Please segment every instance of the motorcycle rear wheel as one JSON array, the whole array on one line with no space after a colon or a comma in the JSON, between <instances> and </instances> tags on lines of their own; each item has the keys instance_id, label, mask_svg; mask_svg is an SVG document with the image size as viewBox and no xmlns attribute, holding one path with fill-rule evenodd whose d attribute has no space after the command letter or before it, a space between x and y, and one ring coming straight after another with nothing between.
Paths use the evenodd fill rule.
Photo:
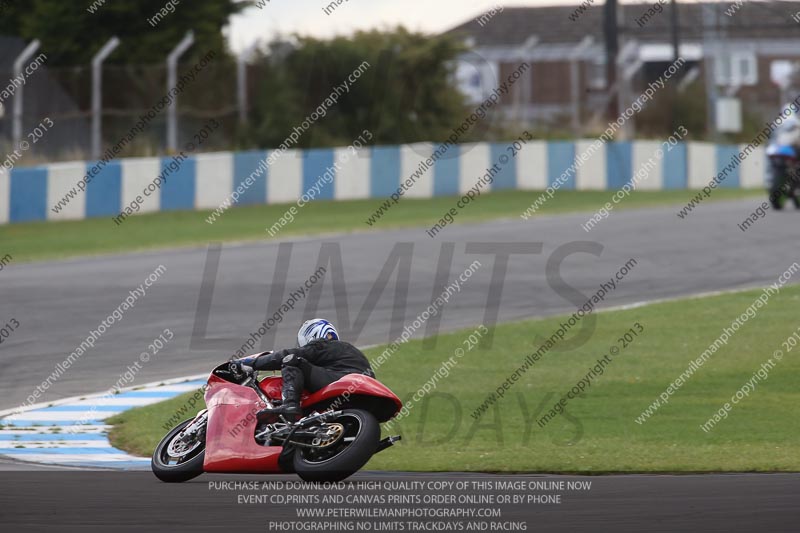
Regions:
<instances>
[{"instance_id":1,"label":"motorcycle rear wheel","mask_svg":"<svg viewBox=\"0 0 800 533\"><path fill-rule=\"evenodd\" d=\"M773 209L778 210L782 210L788 198L785 190L789 180L788 173L788 169L785 162L772 161L771 165L772 179L769 190L769 201Z\"/></svg>"},{"instance_id":2,"label":"motorcycle rear wheel","mask_svg":"<svg viewBox=\"0 0 800 533\"><path fill-rule=\"evenodd\" d=\"M151 468L157 478L165 482L184 482L199 476L204 472L203 468L205 449L205 440L199 443L195 443L193 448L187 451L185 456L171 456L168 452L171 442L177 438L181 431L193 422L193 418L180 423L163 438L155 449L151 461ZM170 464L170 459L178 459L174 464Z\"/></svg>"},{"instance_id":3,"label":"motorcycle rear wheel","mask_svg":"<svg viewBox=\"0 0 800 533\"><path fill-rule=\"evenodd\" d=\"M774 191L770 194L769 199L770 203L773 209L778 210L782 210L786 202L786 196L780 191Z\"/></svg>"},{"instance_id":4,"label":"motorcycle rear wheel","mask_svg":"<svg viewBox=\"0 0 800 533\"><path fill-rule=\"evenodd\" d=\"M344 435L328 448L306 448L300 447L295 451L293 461L294 470L304 481L315 482L330 482L341 481L356 472L365 465L376 451L380 437L380 427L374 416L370 412L358 409L349 409L342 411L342 415L329 422L340 424L344 427Z\"/></svg>"}]
</instances>

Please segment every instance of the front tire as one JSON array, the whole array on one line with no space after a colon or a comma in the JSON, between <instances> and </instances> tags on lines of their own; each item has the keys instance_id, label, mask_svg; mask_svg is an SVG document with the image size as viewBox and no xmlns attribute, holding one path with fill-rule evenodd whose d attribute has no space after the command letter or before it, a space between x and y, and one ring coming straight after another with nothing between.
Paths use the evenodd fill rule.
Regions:
<instances>
[{"instance_id":1,"label":"front tire","mask_svg":"<svg viewBox=\"0 0 800 533\"><path fill-rule=\"evenodd\" d=\"M380 427L374 416L367 411L356 409L347 409L336 419L331 423L340 424L344 427L343 435L336 443L327 448L317 449L299 448L294 452L293 464L295 471L304 481L315 482L334 482L343 480L356 472L365 465L376 451L380 437Z\"/></svg>"},{"instance_id":2,"label":"front tire","mask_svg":"<svg viewBox=\"0 0 800 533\"><path fill-rule=\"evenodd\" d=\"M180 423L167 434L160 442L154 451L151 462L152 471L159 480L166 482L183 482L195 478L203 473L205 445L205 438L204 431L201 437L202 441L193 443L188 447L195 446L187 451L184 456L172 456L168 451L172 443L184 429L196 419L192 418ZM177 461L170 465L171 459Z\"/></svg>"}]
</instances>

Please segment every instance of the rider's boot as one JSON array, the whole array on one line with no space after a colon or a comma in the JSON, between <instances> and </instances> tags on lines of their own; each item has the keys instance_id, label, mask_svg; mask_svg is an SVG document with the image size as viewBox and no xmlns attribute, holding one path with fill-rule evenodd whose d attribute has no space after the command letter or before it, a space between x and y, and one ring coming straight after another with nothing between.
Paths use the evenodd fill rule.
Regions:
<instances>
[{"instance_id":1,"label":"rider's boot","mask_svg":"<svg viewBox=\"0 0 800 533\"><path fill-rule=\"evenodd\" d=\"M282 394L282 401L281 405L276 407L263 409L256 414L260 423L278 415L283 416L288 422L293 423L302 418L302 411L300 407L300 399L303 388L303 374L300 368L293 366L284 365L281 371L283 381Z\"/></svg>"}]
</instances>

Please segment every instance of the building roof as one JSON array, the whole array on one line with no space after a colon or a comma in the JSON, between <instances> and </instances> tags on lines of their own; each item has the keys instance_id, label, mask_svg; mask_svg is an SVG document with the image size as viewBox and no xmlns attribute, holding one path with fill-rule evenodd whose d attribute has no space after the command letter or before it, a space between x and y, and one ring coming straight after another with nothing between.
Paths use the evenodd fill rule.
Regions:
<instances>
[{"instance_id":1,"label":"building roof","mask_svg":"<svg viewBox=\"0 0 800 533\"><path fill-rule=\"evenodd\" d=\"M603 40L603 0L594 0L593 4L574 21L569 18L574 15L579 4L571 5L532 7L509 7L489 18L484 17L482 26L478 20L482 13L447 32L474 38L475 45L483 47L520 45L535 34L543 44L578 43L587 35L593 35L598 42ZM775 2L745 1L731 17L725 11L733 6L733 2L711 3L690 3L678 0L679 29L682 40L700 41L702 37L703 5L712 5L717 14L717 27L727 38L746 39L763 39L800 38L800 23L794 21L791 15L800 13L800 2ZM652 2L632 4L618 4L620 35L644 42L661 42L670 40L670 0L653 0ZM664 5L661 13L653 11L642 28L635 22L660 2Z\"/></svg>"}]
</instances>

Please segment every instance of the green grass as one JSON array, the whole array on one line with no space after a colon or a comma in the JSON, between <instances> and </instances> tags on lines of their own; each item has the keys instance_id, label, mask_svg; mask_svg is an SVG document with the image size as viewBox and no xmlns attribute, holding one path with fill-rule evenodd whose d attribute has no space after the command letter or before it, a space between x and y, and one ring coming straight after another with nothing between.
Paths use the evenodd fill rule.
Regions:
<instances>
[{"instance_id":1,"label":"green grass","mask_svg":"<svg viewBox=\"0 0 800 533\"><path fill-rule=\"evenodd\" d=\"M800 436L797 421L800 417L800 346L787 353L766 379L708 434L699 428L738 390L799 326L796 311L800 305L800 286L786 287L750 320L648 421L641 425L634 421L736 317L743 313L761 291L752 291L656 304L634 309L596 314L596 327L587 344L571 351L552 351L543 356L478 423L469 415L538 345L533 336L549 336L559 327L559 318L504 324L495 329L492 349L476 348L466 354L428 397L414 404L408 416L388 433L402 433L404 441L373 458L366 468L386 470L443 471L628 472L767 471L800 471ZM378 376L405 401L434 374L473 329L439 336L435 349L424 349L421 341L410 341L377 370ZM179 399L133 410L116 417L112 440L116 446L148 456L165 431L161 426L186 399ZM534 420L544 399L549 406L578 382L637 320L646 329L596 378L583 396L567 403L566 412L541 429ZM371 359L380 354L382 347L367 351Z\"/></svg>"},{"instance_id":2,"label":"green grass","mask_svg":"<svg viewBox=\"0 0 800 533\"><path fill-rule=\"evenodd\" d=\"M148 406L134 409L122 413L108 419L106 423L114 425L109 435L111 442L118 448L146 457L150 456L160 440L168 431L164 426L176 412L185 412L183 419L192 417L201 409L205 407L204 403L189 410L188 401L197 391L190 391L174 398Z\"/></svg>"},{"instance_id":3,"label":"green grass","mask_svg":"<svg viewBox=\"0 0 800 533\"><path fill-rule=\"evenodd\" d=\"M73 221L23 223L0 226L0 258L9 253L16 262L158 248L242 240L265 240L269 238L266 228L272 226L286 211L290 204L231 208L212 226L205 221L211 211L182 211L148 214L131 217L118 227L110 217ZM394 227L431 226L449 209L455 206L456 197L439 197L431 199L403 199L370 228L365 222L381 204L383 200L323 201L312 202L300 209L293 222L283 228L275 237L282 238L288 235L374 230ZM518 217L542 193L534 191L502 191L483 195L460 212L456 219L457 224L506 217ZM560 191L540 209L541 215L574 211L594 211L610 200L612 194L607 191ZM694 193L690 191L635 192L614 208L622 209L669 204L684 204ZM709 200L714 201L764 194L759 190L718 189Z\"/></svg>"}]
</instances>

